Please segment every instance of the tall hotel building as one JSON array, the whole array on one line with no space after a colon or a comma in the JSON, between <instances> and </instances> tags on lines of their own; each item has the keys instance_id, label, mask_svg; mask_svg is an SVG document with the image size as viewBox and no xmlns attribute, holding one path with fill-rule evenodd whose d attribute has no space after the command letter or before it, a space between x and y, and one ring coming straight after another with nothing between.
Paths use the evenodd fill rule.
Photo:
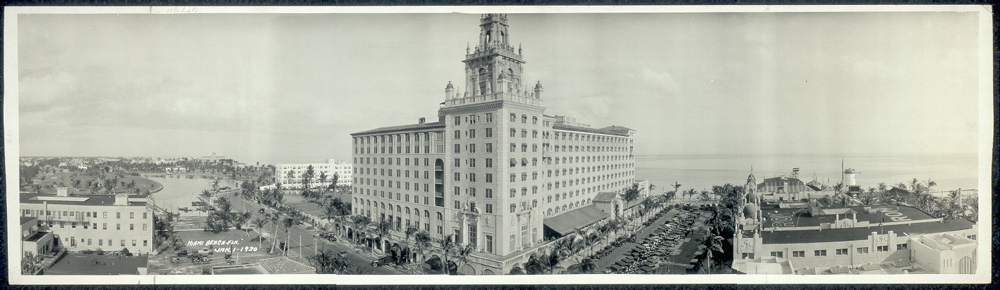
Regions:
<instances>
[{"instance_id":1,"label":"tall hotel building","mask_svg":"<svg viewBox=\"0 0 1000 290\"><path fill-rule=\"evenodd\" d=\"M416 124L380 128L352 134L354 167L353 194L354 214L390 222L397 235L410 224L430 233L433 238L442 239L452 235L459 245L474 244L478 252L470 254L471 265L460 270L468 274L502 274L527 260L529 254L545 244L543 220L587 206L599 192L622 192L634 182L633 130L618 125L598 129L575 123L567 117L546 115L542 102L542 87L539 81L530 90L522 78L524 60L520 49L510 45L506 14L486 14L481 17L481 33L475 50L468 49L464 62L466 73L466 92L458 92L449 81L445 89L445 97L435 122L425 122L423 118Z\"/></svg>"}]
</instances>

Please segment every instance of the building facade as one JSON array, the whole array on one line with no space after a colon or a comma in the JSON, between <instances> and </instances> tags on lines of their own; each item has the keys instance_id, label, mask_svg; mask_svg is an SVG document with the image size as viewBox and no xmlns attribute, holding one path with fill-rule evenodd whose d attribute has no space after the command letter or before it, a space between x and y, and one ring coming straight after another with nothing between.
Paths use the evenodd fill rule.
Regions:
<instances>
[{"instance_id":1,"label":"building facade","mask_svg":"<svg viewBox=\"0 0 1000 290\"><path fill-rule=\"evenodd\" d=\"M119 251L126 247L133 254L152 252L154 227L152 210L148 208L145 196L113 195L69 195L64 188L60 188L55 195L24 193L20 194L20 209L22 217L37 218L40 231L53 233L56 244L70 251L96 250L111 251Z\"/></svg>"},{"instance_id":2,"label":"building facade","mask_svg":"<svg viewBox=\"0 0 1000 290\"><path fill-rule=\"evenodd\" d=\"M861 267L865 265L880 265L886 263L930 265L949 265L953 271L975 269L974 258L962 260L976 250L975 240L978 229L976 224L963 219L949 220L934 218L915 208L900 206L822 208L813 197L802 208L783 208L763 202L755 177L751 174L738 201L742 211L737 220L737 229L733 240L734 269L743 271L747 262L776 258L779 263L786 260L795 267L793 272L800 274L821 272L815 270L839 267ZM948 252L951 248L927 246L942 240L963 242L957 251ZM943 239L921 238L926 235L940 238L942 234L949 238ZM942 263L938 257L957 257ZM962 264L947 264L960 259ZM939 270L924 267L930 271Z\"/></svg>"},{"instance_id":3,"label":"building facade","mask_svg":"<svg viewBox=\"0 0 1000 290\"><path fill-rule=\"evenodd\" d=\"M283 188L294 189L301 189L304 187L303 180L309 166L313 166L314 175L310 183L310 188L316 188L328 186L332 183L335 175L337 176L337 186L351 186L353 174L352 164L339 161L335 159L328 159L326 163L281 164L276 166L276 171L278 182L281 183ZM325 181L320 178L324 172L328 178Z\"/></svg>"},{"instance_id":4,"label":"building facade","mask_svg":"<svg viewBox=\"0 0 1000 290\"><path fill-rule=\"evenodd\" d=\"M506 14L486 14L481 17L479 42L474 49L468 48L465 60L466 90L461 92L449 81L436 123L421 119L417 124L381 128L352 134L354 163L353 214L369 216L374 221L390 221L394 230L401 231L412 225L429 232L433 238L442 239L452 235L460 245L473 244L477 250L472 260L477 265L465 272L502 274L523 258L522 254L545 243L543 220L590 204L596 194L603 191L622 192L634 182L633 130L618 126L595 129L562 116L546 115L542 102L543 89L539 81L530 90L522 76L524 60L521 50L510 44Z\"/></svg>"}]
</instances>

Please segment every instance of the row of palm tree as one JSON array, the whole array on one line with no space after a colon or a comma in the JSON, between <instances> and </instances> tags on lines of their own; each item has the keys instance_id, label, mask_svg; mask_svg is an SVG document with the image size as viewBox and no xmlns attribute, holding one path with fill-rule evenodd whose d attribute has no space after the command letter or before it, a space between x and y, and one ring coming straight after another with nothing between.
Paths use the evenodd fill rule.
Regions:
<instances>
[{"instance_id":1,"label":"row of palm tree","mask_svg":"<svg viewBox=\"0 0 1000 290\"><path fill-rule=\"evenodd\" d=\"M879 183L877 187L870 187L856 196L853 201L865 206L880 205L906 205L913 206L935 217L949 219L965 218L974 221L978 221L978 199L974 196L970 198L963 198L958 190L948 192L943 196L936 196L930 193L932 188L938 184L930 179L925 183L915 178L907 183L899 183L891 187L884 183ZM847 201L832 200L832 203L842 202L846 205Z\"/></svg>"}]
</instances>

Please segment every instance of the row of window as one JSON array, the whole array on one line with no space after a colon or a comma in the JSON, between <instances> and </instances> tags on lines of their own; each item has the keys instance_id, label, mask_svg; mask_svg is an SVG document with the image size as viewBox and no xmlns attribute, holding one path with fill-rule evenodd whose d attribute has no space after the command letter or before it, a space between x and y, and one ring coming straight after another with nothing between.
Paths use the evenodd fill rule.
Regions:
<instances>
[{"instance_id":1,"label":"row of window","mask_svg":"<svg viewBox=\"0 0 1000 290\"><path fill-rule=\"evenodd\" d=\"M383 158L367 157L355 157L353 162L357 165L369 165L378 164L385 165L388 161L388 165L400 165L411 166L411 158L402 158L398 157L394 158L389 158L381 157ZM423 163L420 162L421 158L414 157L412 160L412 166L431 166L428 158L422 158ZM358 166L354 166L353 171L354 173L358 173Z\"/></svg>"},{"instance_id":2,"label":"row of window","mask_svg":"<svg viewBox=\"0 0 1000 290\"><path fill-rule=\"evenodd\" d=\"M66 228L67 224L73 229L75 229L78 227L78 222L64 222L60 221L58 224L59 228ZM94 230L99 230L97 223L91 223L81 222L79 225L84 229L91 229L91 225ZM128 224L128 230L132 231L136 230L135 224ZM108 223L102 223L101 230L108 230ZM47 221L49 228L54 227L56 222L52 221ZM118 223L115 226L115 230L122 230L122 224ZM148 231L148 224L142 224L142 231Z\"/></svg>"},{"instance_id":3,"label":"row of window","mask_svg":"<svg viewBox=\"0 0 1000 290\"><path fill-rule=\"evenodd\" d=\"M849 254L849 248L841 248L839 249L835 249L835 255L840 256L844 256ZM857 247L854 251L858 254L869 254L869 247ZM827 256L827 250L814 250L813 256L819 256L817 257ZM792 251L792 257L805 257L806 253L805 251ZM889 246L876 246L876 252L889 252ZM783 251L773 251L769 253L773 257L783 258ZM904 243L896 245L896 250L903 250L907 249L908 245Z\"/></svg>"},{"instance_id":4,"label":"row of window","mask_svg":"<svg viewBox=\"0 0 1000 290\"><path fill-rule=\"evenodd\" d=\"M70 247L75 247L77 246L75 237L67 237L63 239L65 243L70 245ZM87 246L93 246L93 240L89 238L85 239L81 239L80 242L81 244L85 242ZM126 247L126 240L123 238L117 246ZM104 239L97 239L97 246L104 246ZM115 246L112 239L107 239L107 246ZM142 240L142 247L149 247L148 240ZM131 242L131 246L137 246L137 240L132 239Z\"/></svg>"},{"instance_id":5,"label":"row of window","mask_svg":"<svg viewBox=\"0 0 1000 290\"><path fill-rule=\"evenodd\" d=\"M386 192L382 191L367 189L365 189L354 187L355 194L361 194L378 197L385 199L394 199L394 195L397 201L411 202L411 194L396 193L388 192L388 197L386 197ZM412 197L412 203L421 204L421 196L414 194ZM430 205L430 200L428 196L423 196L423 205ZM486 192L488 197L492 197L492 190L487 188ZM419 186L415 185L414 188L415 190L419 190ZM428 187L425 184L424 188L427 192Z\"/></svg>"},{"instance_id":6,"label":"row of window","mask_svg":"<svg viewBox=\"0 0 1000 290\"><path fill-rule=\"evenodd\" d=\"M22 211L24 216L54 216L57 218L67 217L86 218L98 218L98 211L89 212L91 211L84 212L76 211L40 210L25 209ZM122 219L122 212L115 212L115 219ZM136 216L135 212L128 212L129 219L135 219ZM142 219L148 219L148 212L142 212ZM108 212L102 212L101 218L108 218Z\"/></svg>"}]
</instances>

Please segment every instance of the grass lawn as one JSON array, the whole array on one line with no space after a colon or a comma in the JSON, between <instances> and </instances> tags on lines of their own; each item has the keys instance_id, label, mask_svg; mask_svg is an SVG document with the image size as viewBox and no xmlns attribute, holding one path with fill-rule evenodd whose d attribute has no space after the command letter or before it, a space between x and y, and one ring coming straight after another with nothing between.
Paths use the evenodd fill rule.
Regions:
<instances>
[{"instance_id":1,"label":"grass lawn","mask_svg":"<svg viewBox=\"0 0 1000 290\"><path fill-rule=\"evenodd\" d=\"M91 255L69 253L50 268L44 271L44 275L138 275L137 267L147 267L148 257L147 255L124 257L126 256L114 256L90 254Z\"/></svg>"},{"instance_id":2,"label":"grass lawn","mask_svg":"<svg viewBox=\"0 0 1000 290\"><path fill-rule=\"evenodd\" d=\"M41 191L45 194L55 194L57 190L48 187L70 187L69 193L74 194L96 194L87 186L87 182L98 182L99 179L106 180L112 179L117 177L119 181L115 186L115 193L127 193L134 194L136 189L140 189L140 193L144 193L148 190L153 193L161 190L163 186L158 182L139 176L117 172L103 172L97 177L81 171L60 172L54 174L48 173L41 174L33 180L40 183L43 187ZM132 182L136 182L133 187L128 187ZM107 193L103 189L99 193ZM44 180L40 179L45 176Z\"/></svg>"}]
</instances>

